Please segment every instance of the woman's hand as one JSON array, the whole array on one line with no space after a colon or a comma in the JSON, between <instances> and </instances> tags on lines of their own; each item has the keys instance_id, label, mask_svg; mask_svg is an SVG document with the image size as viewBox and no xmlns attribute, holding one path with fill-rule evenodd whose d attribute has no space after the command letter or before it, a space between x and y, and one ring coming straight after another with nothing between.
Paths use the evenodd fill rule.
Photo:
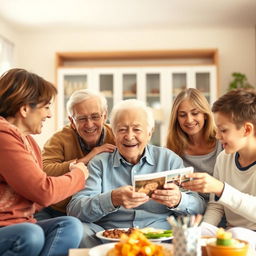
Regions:
<instances>
[{"instance_id":1,"label":"woman's hand","mask_svg":"<svg viewBox=\"0 0 256 256\"><path fill-rule=\"evenodd\" d=\"M149 200L149 198L145 193L135 192L133 191L133 187L131 186L123 186L113 190L111 196L112 202L115 207L122 206L128 209L137 207L142 204L143 204Z\"/></svg>"},{"instance_id":2,"label":"woman's hand","mask_svg":"<svg viewBox=\"0 0 256 256\"><path fill-rule=\"evenodd\" d=\"M152 195L152 199L160 203L165 205L170 208L175 207L180 203L181 199L181 193L179 188L176 184L172 183L168 183L164 185L164 189L162 190L155 190L153 194Z\"/></svg>"},{"instance_id":3,"label":"woman's hand","mask_svg":"<svg viewBox=\"0 0 256 256\"><path fill-rule=\"evenodd\" d=\"M223 191L224 187L224 183L218 180L212 176L207 173L193 173L186 176L193 179L190 181L184 182L180 185L185 189L190 190L202 193L214 193L219 197L220 197Z\"/></svg>"},{"instance_id":4,"label":"woman's hand","mask_svg":"<svg viewBox=\"0 0 256 256\"><path fill-rule=\"evenodd\" d=\"M86 181L89 175L88 169L87 168L84 163L80 162L77 163L71 163L69 167L70 171L72 171L74 169L79 169L84 173L85 179Z\"/></svg>"}]
</instances>

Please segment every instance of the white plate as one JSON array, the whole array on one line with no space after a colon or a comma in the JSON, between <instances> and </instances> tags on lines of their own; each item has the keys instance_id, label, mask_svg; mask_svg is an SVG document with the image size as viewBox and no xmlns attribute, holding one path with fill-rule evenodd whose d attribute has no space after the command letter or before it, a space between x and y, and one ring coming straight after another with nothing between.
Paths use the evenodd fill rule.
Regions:
<instances>
[{"instance_id":1,"label":"white plate","mask_svg":"<svg viewBox=\"0 0 256 256\"><path fill-rule=\"evenodd\" d=\"M99 245L95 247L94 247L89 250L89 256L106 256L107 252L114 247L115 243L109 243L105 244Z\"/></svg>"},{"instance_id":2,"label":"white plate","mask_svg":"<svg viewBox=\"0 0 256 256\"><path fill-rule=\"evenodd\" d=\"M120 238L110 238L103 236L103 232L105 231L99 231L101 232L97 232L96 235L99 238L103 240L109 241L116 242L120 240ZM150 241L155 242L160 242L169 240L173 239L173 235L172 237L165 237L153 239L149 239ZM123 230L128 230L128 228L119 228ZM114 229L110 229L108 230L112 230Z\"/></svg>"},{"instance_id":3,"label":"white plate","mask_svg":"<svg viewBox=\"0 0 256 256\"><path fill-rule=\"evenodd\" d=\"M114 247L116 243L109 243L105 244L99 245L95 247L94 247L89 250L89 256L106 256L108 251ZM164 247L168 250L172 251L171 246L170 244L164 243L159 244L162 245Z\"/></svg>"}]
</instances>

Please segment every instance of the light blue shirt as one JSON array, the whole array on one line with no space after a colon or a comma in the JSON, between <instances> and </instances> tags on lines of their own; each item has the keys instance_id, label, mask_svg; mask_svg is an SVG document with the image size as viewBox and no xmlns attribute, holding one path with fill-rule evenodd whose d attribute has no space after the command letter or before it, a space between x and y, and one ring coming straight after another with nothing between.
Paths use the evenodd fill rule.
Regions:
<instances>
[{"instance_id":1,"label":"light blue shirt","mask_svg":"<svg viewBox=\"0 0 256 256\"><path fill-rule=\"evenodd\" d=\"M111 191L121 186L132 185L133 176L139 174L145 174L159 172L172 169L184 168L183 163L181 158L169 149L158 147L151 145L147 145L144 153L139 162L134 165L127 162L116 149L113 153L102 153L97 155L89 162L88 167L90 175L86 182L86 188L74 195L67 207L67 211L68 215L77 216L82 222L93 222L103 227L104 229L130 227L135 227L137 226L141 228L149 226L157 228L170 229L170 225L166 220L167 217L174 214L202 214L205 209L205 205L204 201L197 193L189 191L183 192L180 204L175 208L171 208L151 200L133 209L127 209L121 206L117 208L113 206L111 199Z\"/></svg>"}]
</instances>

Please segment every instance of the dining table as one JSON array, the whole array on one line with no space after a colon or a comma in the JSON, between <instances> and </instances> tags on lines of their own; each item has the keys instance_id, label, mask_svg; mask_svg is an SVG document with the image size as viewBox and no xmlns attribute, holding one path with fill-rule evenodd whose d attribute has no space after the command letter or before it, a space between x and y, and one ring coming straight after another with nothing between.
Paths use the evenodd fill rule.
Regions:
<instances>
[{"instance_id":1,"label":"dining table","mask_svg":"<svg viewBox=\"0 0 256 256\"><path fill-rule=\"evenodd\" d=\"M79 248L81 249L70 249L69 251L69 255L67 256L88 256L89 249L85 249Z\"/></svg>"}]
</instances>

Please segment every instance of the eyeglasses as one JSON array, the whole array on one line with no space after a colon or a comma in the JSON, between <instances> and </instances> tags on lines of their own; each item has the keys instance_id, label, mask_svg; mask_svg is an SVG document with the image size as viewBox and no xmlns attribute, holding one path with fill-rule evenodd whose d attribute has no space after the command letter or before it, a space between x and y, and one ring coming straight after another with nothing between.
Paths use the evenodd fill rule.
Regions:
<instances>
[{"instance_id":1,"label":"eyeglasses","mask_svg":"<svg viewBox=\"0 0 256 256\"><path fill-rule=\"evenodd\" d=\"M89 121L90 120L96 122L100 120L102 118L103 114L95 113L87 116L73 117L74 120L79 123L84 123Z\"/></svg>"}]
</instances>

